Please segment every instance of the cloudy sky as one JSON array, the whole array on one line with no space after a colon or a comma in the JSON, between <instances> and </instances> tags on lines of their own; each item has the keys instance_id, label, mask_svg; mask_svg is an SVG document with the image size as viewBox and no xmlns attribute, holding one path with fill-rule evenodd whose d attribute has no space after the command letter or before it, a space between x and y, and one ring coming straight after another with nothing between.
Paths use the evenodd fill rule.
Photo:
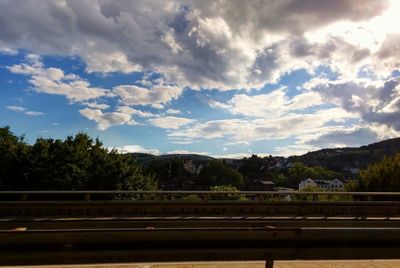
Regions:
<instances>
[{"instance_id":1,"label":"cloudy sky","mask_svg":"<svg viewBox=\"0 0 400 268\"><path fill-rule=\"evenodd\" d=\"M40 137L64 138L68 135L83 131L101 139L107 147L115 147L125 151L139 151L157 154L194 152L216 156L239 156L253 154L292 155L327 147L358 146L400 135L400 0L291 0L271 1L267 0L171 1L148 1L56 0L28 1L0 0L0 126L9 125L16 134L25 134L29 143Z\"/></svg>"}]
</instances>

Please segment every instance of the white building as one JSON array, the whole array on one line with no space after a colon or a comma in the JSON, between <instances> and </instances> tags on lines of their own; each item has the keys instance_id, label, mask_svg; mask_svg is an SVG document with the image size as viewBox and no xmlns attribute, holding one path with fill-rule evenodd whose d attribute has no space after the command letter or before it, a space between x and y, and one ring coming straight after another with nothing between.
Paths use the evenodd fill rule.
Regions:
<instances>
[{"instance_id":1,"label":"white building","mask_svg":"<svg viewBox=\"0 0 400 268\"><path fill-rule=\"evenodd\" d=\"M337 179L331 180L333 181L321 180L312 180L311 178L307 178L307 179L300 182L299 185L299 190L302 190L306 188L313 187L319 188L320 190L325 191L344 191L344 183L341 181Z\"/></svg>"},{"instance_id":2,"label":"white building","mask_svg":"<svg viewBox=\"0 0 400 268\"><path fill-rule=\"evenodd\" d=\"M313 180L311 178L307 178L307 179L300 182L299 186L299 190L300 190L311 187L318 187L317 183Z\"/></svg>"}]
</instances>

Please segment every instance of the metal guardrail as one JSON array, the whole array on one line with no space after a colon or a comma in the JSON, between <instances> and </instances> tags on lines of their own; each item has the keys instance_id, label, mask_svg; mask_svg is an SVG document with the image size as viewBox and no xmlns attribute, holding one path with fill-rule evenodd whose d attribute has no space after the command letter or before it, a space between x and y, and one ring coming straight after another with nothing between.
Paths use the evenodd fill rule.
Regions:
<instances>
[{"instance_id":1,"label":"metal guardrail","mask_svg":"<svg viewBox=\"0 0 400 268\"><path fill-rule=\"evenodd\" d=\"M227 201L211 201L207 202L203 201L192 202L180 201L153 201L109 200L79 201L56 201L0 201L0 217L6 218L9 217L143 217L147 216L164 217L205 217L226 216L235 217L239 216L244 217L258 217L279 216L302 217L360 217L364 218L369 217L400 217L400 202L396 201L346 201L340 202L318 201L251 201L247 202Z\"/></svg>"},{"instance_id":2,"label":"metal guardrail","mask_svg":"<svg viewBox=\"0 0 400 268\"><path fill-rule=\"evenodd\" d=\"M374 217L400 217L400 192L297 192L289 191L279 192L275 191L265 192L260 191L242 192L185 191L7 191L1 191L0 196L0 217L31 217L108 217L112 216L125 217L142 217L146 216L167 217L181 216L190 217L226 216L259 217L285 216L294 217L357 217L361 218ZM196 196L195 200L184 197ZM246 200L236 200L244 196ZM320 200L320 196L326 199ZM234 196L234 201L230 198Z\"/></svg>"},{"instance_id":3,"label":"metal guardrail","mask_svg":"<svg viewBox=\"0 0 400 268\"><path fill-rule=\"evenodd\" d=\"M38 219L48 219L47 228L41 224L31 224L29 228L0 229L0 265L95 263L155 261L255 260L267 260L266 267L273 267L273 260L319 259L391 259L400 257L400 229L396 224L400 216L400 201L390 201L386 198L400 200L400 192L324 192L266 191L226 192L194 191L0 191L0 217L8 220L7 224L1 223L3 227L17 223L20 227L26 222ZM72 219L84 221L92 217L119 217L136 218L153 216L157 216L160 223L147 227L129 226L121 227L114 226L111 221L100 225L95 223L79 225L81 223L67 224L54 221L52 217ZM281 220L254 223L236 218L236 222L228 222L236 217L260 217L265 221L265 217L289 216L293 218L301 218L304 220L288 224ZM207 222L205 226L197 220L195 216L212 217L225 217L226 222L219 224ZM333 217L339 224L335 226L317 223L326 221L326 217ZM247 201L227 200L217 200L233 196L244 196ZM340 217L356 217L354 221L341 224ZM170 221L175 216L191 221L181 223ZM307 217L320 217L307 228ZM202 200L191 201L184 198L193 195L198 196ZM334 197L350 198L346 201L328 201ZM328 197L326 201L316 201L321 196ZM162 220L168 218L170 222L163 224Z\"/></svg>"},{"instance_id":4,"label":"metal guardrail","mask_svg":"<svg viewBox=\"0 0 400 268\"><path fill-rule=\"evenodd\" d=\"M268 260L265 267L273 267L273 260L352 259L397 259L400 254L400 228L322 228L318 227L304 228L273 228L267 227L205 228L149 228L75 229L8 231L0 231L0 265L67 264L101 263L142 262L231 260Z\"/></svg>"},{"instance_id":5,"label":"metal guardrail","mask_svg":"<svg viewBox=\"0 0 400 268\"><path fill-rule=\"evenodd\" d=\"M94 196L96 200L101 200L101 197L108 197L107 200L111 197L131 197L132 200L149 199L156 199L162 197L164 198L161 200L169 200L173 201L179 199L191 196L196 196L203 200L209 200L211 199L218 200L218 198L223 199L236 196L243 197L247 200L264 200L268 199L283 200L289 201L296 197L311 197L311 200L317 200L321 196L329 198L333 197L348 198L355 200L365 201L392 198L400 198L400 192L327 192L323 191L315 192L287 191L125 191L87 190L82 191L0 191L0 199L3 200L8 197L19 197L19 200L28 200L33 197L49 198L49 200L56 199L60 197L73 197L78 198L82 197L85 200L92 200Z\"/></svg>"}]
</instances>

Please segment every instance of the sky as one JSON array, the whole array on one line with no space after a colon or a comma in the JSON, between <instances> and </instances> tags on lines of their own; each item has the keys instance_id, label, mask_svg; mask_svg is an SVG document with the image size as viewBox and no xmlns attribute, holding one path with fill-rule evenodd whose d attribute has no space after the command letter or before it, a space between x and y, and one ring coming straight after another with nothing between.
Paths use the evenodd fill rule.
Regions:
<instances>
[{"instance_id":1,"label":"sky","mask_svg":"<svg viewBox=\"0 0 400 268\"><path fill-rule=\"evenodd\" d=\"M180 153L194 153L222 157L241 157L253 154L290 156L329 147L360 146L400 135L400 0L290 0L272 1L266 0L170 1L152 1L54 0L28 1L0 0L0 126L9 126L16 135L24 135L29 143L34 143L37 138L63 138L82 132L101 139L106 147L115 148L123 152L145 152L155 154Z\"/></svg>"}]
</instances>

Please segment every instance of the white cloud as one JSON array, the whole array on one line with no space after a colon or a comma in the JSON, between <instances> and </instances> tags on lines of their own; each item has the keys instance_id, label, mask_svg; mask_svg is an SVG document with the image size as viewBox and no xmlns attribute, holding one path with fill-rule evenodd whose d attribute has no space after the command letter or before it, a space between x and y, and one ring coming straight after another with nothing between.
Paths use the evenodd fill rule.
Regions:
<instances>
[{"instance_id":1,"label":"white cloud","mask_svg":"<svg viewBox=\"0 0 400 268\"><path fill-rule=\"evenodd\" d=\"M35 116L42 115L45 113L34 111L26 111L25 113L26 115Z\"/></svg>"},{"instance_id":2,"label":"white cloud","mask_svg":"<svg viewBox=\"0 0 400 268\"><path fill-rule=\"evenodd\" d=\"M181 127L189 124L195 122L195 120L193 119L171 116L164 116L166 117L162 117L151 119L149 119L148 122L153 125L161 128L170 129L178 129Z\"/></svg>"},{"instance_id":3,"label":"white cloud","mask_svg":"<svg viewBox=\"0 0 400 268\"><path fill-rule=\"evenodd\" d=\"M98 130L105 130L112 126L128 124L133 125L137 124L132 118L132 113L122 108L114 112L103 112L99 109L84 108L79 111L81 115L87 118L96 122Z\"/></svg>"},{"instance_id":4,"label":"white cloud","mask_svg":"<svg viewBox=\"0 0 400 268\"><path fill-rule=\"evenodd\" d=\"M238 141L236 142L229 142L224 144L227 146L234 146L238 145L245 146L249 146L250 144L250 142L248 141Z\"/></svg>"},{"instance_id":5,"label":"white cloud","mask_svg":"<svg viewBox=\"0 0 400 268\"><path fill-rule=\"evenodd\" d=\"M123 153L144 153L156 155L160 155L160 151L157 149L146 149L139 145L124 145L126 146L122 146L110 148L108 149L116 149L118 152Z\"/></svg>"},{"instance_id":6,"label":"white cloud","mask_svg":"<svg viewBox=\"0 0 400 268\"><path fill-rule=\"evenodd\" d=\"M283 147L276 147L276 149L274 151L274 155L284 156L286 157L296 155L301 155L308 152L313 151L320 149L320 147L310 146L312 145L300 144L296 144L294 145L290 145Z\"/></svg>"},{"instance_id":7,"label":"white cloud","mask_svg":"<svg viewBox=\"0 0 400 268\"><path fill-rule=\"evenodd\" d=\"M136 116L145 118L154 117L158 117L159 115L151 113L151 112L144 111L140 110L127 106L121 106L119 107L118 107L117 111L131 115L135 115Z\"/></svg>"},{"instance_id":8,"label":"white cloud","mask_svg":"<svg viewBox=\"0 0 400 268\"><path fill-rule=\"evenodd\" d=\"M205 155L209 155L209 153L207 152L198 152L194 151L182 150L173 150L175 151L170 151L166 153L169 154L190 154Z\"/></svg>"},{"instance_id":9,"label":"white cloud","mask_svg":"<svg viewBox=\"0 0 400 268\"><path fill-rule=\"evenodd\" d=\"M104 110L109 108L111 107L107 104L103 103L99 103L95 101L91 101L93 102L82 102L81 104L93 109L97 109Z\"/></svg>"},{"instance_id":10,"label":"white cloud","mask_svg":"<svg viewBox=\"0 0 400 268\"><path fill-rule=\"evenodd\" d=\"M26 108L19 106L6 106L7 109L18 112L22 112L26 111Z\"/></svg>"},{"instance_id":11,"label":"white cloud","mask_svg":"<svg viewBox=\"0 0 400 268\"><path fill-rule=\"evenodd\" d=\"M228 142L239 142L243 143L251 141L275 139L300 138L306 136L308 137L318 135L315 133L326 133L338 128L338 124L344 124L346 120L359 118L356 114L349 113L340 108L331 108L329 109L316 111L308 114L299 114L291 113L275 117L254 119L250 120L238 119L217 120L209 121L204 123L200 122L185 128L178 129L170 132L169 137L178 139L181 138L185 140L191 139L194 140L203 140L219 138L227 139Z\"/></svg>"},{"instance_id":12,"label":"white cloud","mask_svg":"<svg viewBox=\"0 0 400 268\"><path fill-rule=\"evenodd\" d=\"M0 54L14 56L12 55L17 55L18 53L18 51L14 49L9 49L11 48L1 46L1 43L0 45Z\"/></svg>"},{"instance_id":13,"label":"white cloud","mask_svg":"<svg viewBox=\"0 0 400 268\"><path fill-rule=\"evenodd\" d=\"M223 109L235 114L253 117L269 117L278 115L292 111L299 110L323 104L322 100L319 94L314 92L307 92L299 94L290 99L286 93L286 88L280 88L265 94L252 95L242 94L237 94L230 100L226 103L217 102L213 100L209 101L210 107Z\"/></svg>"},{"instance_id":14,"label":"white cloud","mask_svg":"<svg viewBox=\"0 0 400 268\"><path fill-rule=\"evenodd\" d=\"M141 71L141 67L138 65L130 62L126 54L120 51L114 51L116 52L102 53L100 52L95 54L89 53L85 58L87 66L88 64L87 71L90 72L101 72L105 73L114 72L119 72L128 73Z\"/></svg>"},{"instance_id":15,"label":"white cloud","mask_svg":"<svg viewBox=\"0 0 400 268\"><path fill-rule=\"evenodd\" d=\"M163 104L164 105L172 101L177 99L182 93L182 89L178 87L163 85L155 85L150 88L149 89L133 85L121 85L114 88L113 92L120 97L123 104L126 105L141 105L143 106L148 105L152 105L153 108L163 108Z\"/></svg>"},{"instance_id":16,"label":"white cloud","mask_svg":"<svg viewBox=\"0 0 400 268\"><path fill-rule=\"evenodd\" d=\"M90 86L88 82L74 75L65 75L61 69L52 67L48 68L44 67L42 62L40 56L33 54L28 54L26 60L27 58L28 63L17 64L8 67L11 73L22 74L30 76L29 82L33 85L35 91L41 93L63 95L72 102L80 102L110 95L110 91L105 89Z\"/></svg>"},{"instance_id":17,"label":"white cloud","mask_svg":"<svg viewBox=\"0 0 400 268\"><path fill-rule=\"evenodd\" d=\"M168 114L181 114L181 111L180 110L172 109L167 109L166 112Z\"/></svg>"},{"instance_id":18,"label":"white cloud","mask_svg":"<svg viewBox=\"0 0 400 268\"><path fill-rule=\"evenodd\" d=\"M24 107L18 106L6 106L7 109L10 110L21 113L31 116L35 116L44 115L44 113L42 112L28 110Z\"/></svg>"}]
</instances>

